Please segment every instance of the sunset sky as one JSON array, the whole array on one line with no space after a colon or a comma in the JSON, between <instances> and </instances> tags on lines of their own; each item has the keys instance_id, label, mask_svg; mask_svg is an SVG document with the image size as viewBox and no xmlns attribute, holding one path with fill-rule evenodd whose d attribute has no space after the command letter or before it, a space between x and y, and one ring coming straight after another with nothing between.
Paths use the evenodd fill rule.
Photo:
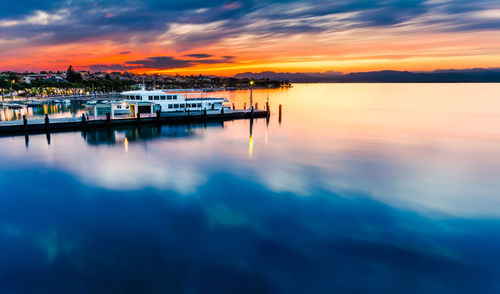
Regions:
<instances>
[{"instance_id":1,"label":"sunset sky","mask_svg":"<svg viewBox=\"0 0 500 294\"><path fill-rule=\"evenodd\" d=\"M78 70L106 71L163 72L185 74L207 74L230 75L246 71L309 72L339 71L348 72L388 69L403 70L428 70L453 68L500 67L500 0L395 0L373 1L368 0L276 1L261 0L243 1L157 0L22 0L3 2L0 12L0 70L32 71L47 70L64 70L71 64Z\"/></svg>"}]
</instances>

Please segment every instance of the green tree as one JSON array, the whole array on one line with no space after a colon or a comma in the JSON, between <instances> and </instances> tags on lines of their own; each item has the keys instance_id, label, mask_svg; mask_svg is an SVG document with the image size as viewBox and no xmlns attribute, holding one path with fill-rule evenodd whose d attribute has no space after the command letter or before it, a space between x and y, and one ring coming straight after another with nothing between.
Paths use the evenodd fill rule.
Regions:
<instances>
[{"instance_id":1,"label":"green tree","mask_svg":"<svg viewBox=\"0 0 500 294\"><path fill-rule=\"evenodd\" d=\"M67 81L71 83L78 82L78 81L82 81L83 79L80 73L78 73L73 69L72 65L70 65L67 71L66 76Z\"/></svg>"}]
</instances>

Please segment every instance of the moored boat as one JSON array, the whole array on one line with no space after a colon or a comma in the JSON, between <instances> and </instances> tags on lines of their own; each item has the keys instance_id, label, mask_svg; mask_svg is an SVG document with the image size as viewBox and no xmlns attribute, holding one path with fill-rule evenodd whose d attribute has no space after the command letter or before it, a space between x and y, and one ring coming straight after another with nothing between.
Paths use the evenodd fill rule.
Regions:
<instances>
[{"instance_id":1,"label":"moored boat","mask_svg":"<svg viewBox=\"0 0 500 294\"><path fill-rule=\"evenodd\" d=\"M130 105L130 111L133 116L136 113L154 113L158 110L162 112L180 112L212 110L215 111L221 111L224 107L224 102L229 102L227 99L221 98L203 97L206 93L189 90L145 90L144 88L140 90L123 92L122 94L127 105ZM199 95L202 97L196 98L187 98L192 95Z\"/></svg>"}]
</instances>

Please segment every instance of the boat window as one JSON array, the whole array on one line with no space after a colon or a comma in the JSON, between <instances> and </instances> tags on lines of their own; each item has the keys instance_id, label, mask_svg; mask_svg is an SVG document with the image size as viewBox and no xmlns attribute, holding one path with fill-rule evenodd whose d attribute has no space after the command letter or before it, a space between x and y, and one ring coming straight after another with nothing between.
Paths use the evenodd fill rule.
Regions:
<instances>
[{"instance_id":1,"label":"boat window","mask_svg":"<svg viewBox=\"0 0 500 294\"><path fill-rule=\"evenodd\" d=\"M167 100L172 100L172 96L171 95L167 95Z\"/></svg>"},{"instance_id":2,"label":"boat window","mask_svg":"<svg viewBox=\"0 0 500 294\"><path fill-rule=\"evenodd\" d=\"M152 101L153 100L153 96L149 96L149 100Z\"/></svg>"},{"instance_id":3,"label":"boat window","mask_svg":"<svg viewBox=\"0 0 500 294\"><path fill-rule=\"evenodd\" d=\"M186 105L182 104L181 103L180 108L185 108L185 106Z\"/></svg>"},{"instance_id":4,"label":"boat window","mask_svg":"<svg viewBox=\"0 0 500 294\"><path fill-rule=\"evenodd\" d=\"M154 96L154 100L159 100L161 98L158 96Z\"/></svg>"},{"instance_id":5,"label":"boat window","mask_svg":"<svg viewBox=\"0 0 500 294\"><path fill-rule=\"evenodd\" d=\"M168 106L169 109L172 109L173 107L172 103L171 105L170 103Z\"/></svg>"},{"instance_id":6,"label":"boat window","mask_svg":"<svg viewBox=\"0 0 500 294\"><path fill-rule=\"evenodd\" d=\"M161 96L161 100L166 100L166 97L165 96Z\"/></svg>"},{"instance_id":7,"label":"boat window","mask_svg":"<svg viewBox=\"0 0 500 294\"><path fill-rule=\"evenodd\" d=\"M174 108L179 108L179 104L174 104Z\"/></svg>"},{"instance_id":8,"label":"boat window","mask_svg":"<svg viewBox=\"0 0 500 294\"><path fill-rule=\"evenodd\" d=\"M177 96L175 95L173 95L173 99L176 100L177 100Z\"/></svg>"},{"instance_id":9,"label":"boat window","mask_svg":"<svg viewBox=\"0 0 500 294\"><path fill-rule=\"evenodd\" d=\"M198 103L198 107L202 107L202 104L200 103Z\"/></svg>"},{"instance_id":10,"label":"boat window","mask_svg":"<svg viewBox=\"0 0 500 294\"><path fill-rule=\"evenodd\" d=\"M136 96L136 100L141 100L141 96Z\"/></svg>"}]
</instances>

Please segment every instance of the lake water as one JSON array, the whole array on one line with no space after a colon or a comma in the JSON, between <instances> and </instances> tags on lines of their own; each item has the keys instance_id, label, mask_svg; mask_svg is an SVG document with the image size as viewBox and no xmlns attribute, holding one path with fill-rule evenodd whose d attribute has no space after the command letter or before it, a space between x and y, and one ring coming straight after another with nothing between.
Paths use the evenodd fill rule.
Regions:
<instances>
[{"instance_id":1,"label":"lake water","mask_svg":"<svg viewBox=\"0 0 500 294\"><path fill-rule=\"evenodd\" d=\"M269 98L273 114L268 122L264 119L235 121L204 125L150 127L0 138L0 293L364 293L500 293L500 84L296 84L293 89L257 90L253 94L261 108ZM240 107L249 99L248 91L220 92ZM279 103L283 105L283 117L280 124L277 113Z\"/></svg>"}]
</instances>

